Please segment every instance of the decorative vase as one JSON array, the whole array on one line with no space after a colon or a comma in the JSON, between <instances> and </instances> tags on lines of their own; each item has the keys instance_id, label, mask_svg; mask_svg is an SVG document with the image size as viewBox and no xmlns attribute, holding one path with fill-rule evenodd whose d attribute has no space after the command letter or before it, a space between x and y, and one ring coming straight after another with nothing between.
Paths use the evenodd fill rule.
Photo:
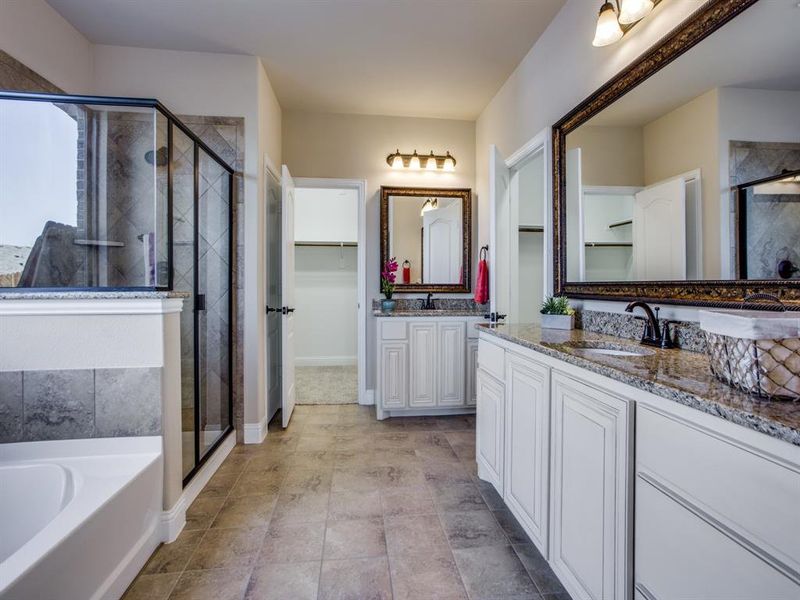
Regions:
<instances>
[{"instance_id":1,"label":"decorative vase","mask_svg":"<svg viewBox=\"0 0 800 600\"><path fill-rule=\"evenodd\" d=\"M381 310L384 312L389 313L393 312L396 306L396 300L392 299L381 299Z\"/></svg>"},{"instance_id":2,"label":"decorative vase","mask_svg":"<svg viewBox=\"0 0 800 600\"><path fill-rule=\"evenodd\" d=\"M570 330L574 328L575 315L541 314L541 328L552 329Z\"/></svg>"}]
</instances>

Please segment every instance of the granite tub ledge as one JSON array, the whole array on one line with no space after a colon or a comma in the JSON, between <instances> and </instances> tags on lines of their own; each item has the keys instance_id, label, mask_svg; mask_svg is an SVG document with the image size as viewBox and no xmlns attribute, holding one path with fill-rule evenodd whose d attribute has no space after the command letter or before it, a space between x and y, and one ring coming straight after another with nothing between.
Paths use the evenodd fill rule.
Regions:
<instances>
[{"instance_id":1,"label":"granite tub ledge","mask_svg":"<svg viewBox=\"0 0 800 600\"><path fill-rule=\"evenodd\" d=\"M599 342L629 345L638 344L617 337L578 330L565 331L544 329L530 324L477 324L478 331L519 345L669 400L793 444L800 447L800 402L778 400L770 401L750 396L719 381L711 374L707 355L684 350L648 348L650 354L633 358L596 355L590 356L575 351L570 345L579 342Z\"/></svg>"},{"instance_id":2,"label":"granite tub ledge","mask_svg":"<svg viewBox=\"0 0 800 600\"><path fill-rule=\"evenodd\" d=\"M189 292L144 290L138 291L106 291L102 290L94 291L59 291L55 290L47 291L25 290L27 291L0 291L0 300L89 300L138 299L153 299L160 300L176 298L184 299L190 297Z\"/></svg>"},{"instance_id":3,"label":"granite tub ledge","mask_svg":"<svg viewBox=\"0 0 800 600\"><path fill-rule=\"evenodd\" d=\"M395 310L391 312L385 312L378 309L373 310L373 315L377 317L462 317L484 317L485 311L450 309L421 309Z\"/></svg>"}]
</instances>

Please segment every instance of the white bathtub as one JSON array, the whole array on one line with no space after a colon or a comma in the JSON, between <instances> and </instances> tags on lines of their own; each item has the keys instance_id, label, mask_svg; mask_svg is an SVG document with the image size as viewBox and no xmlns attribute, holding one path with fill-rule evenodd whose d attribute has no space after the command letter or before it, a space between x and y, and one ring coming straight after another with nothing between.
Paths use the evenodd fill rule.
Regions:
<instances>
[{"instance_id":1,"label":"white bathtub","mask_svg":"<svg viewBox=\"0 0 800 600\"><path fill-rule=\"evenodd\" d=\"M5 600L93 600L118 598L159 543L163 482L162 439L153 437L33 442L0 445L0 599Z\"/></svg>"}]
</instances>

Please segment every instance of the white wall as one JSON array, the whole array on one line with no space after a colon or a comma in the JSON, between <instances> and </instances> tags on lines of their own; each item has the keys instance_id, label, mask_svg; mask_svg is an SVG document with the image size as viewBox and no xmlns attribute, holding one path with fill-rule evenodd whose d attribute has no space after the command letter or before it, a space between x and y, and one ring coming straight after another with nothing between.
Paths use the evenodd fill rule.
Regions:
<instances>
[{"instance_id":1,"label":"white wall","mask_svg":"<svg viewBox=\"0 0 800 600\"><path fill-rule=\"evenodd\" d=\"M357 247L336 248L328 247L297 247L295 258L296 309L295 332L296 338L295 347L298 366L356 365L357 354Z\"/></svg>"},{"instance_id":2,"label":"white wall","mask_svg":"<svg viewBox=\"0 0 800 600\"><path fill-rule=\"evenodd\" d=\"M43 0L0 0L0 48L66 92L78 94L92 92L93 45Z\"/></svg>"},{"instance_id":3,"label":"white wall","mask_svg":"<svg viewBox=\"0 0 800 600\"><path fill-rule=\"evenodd\" d=\"M596 48L591 45L597 18L597 6L584 0L568 0L553 21L481 114L476 122L476 185L479 199L478 224L479 237L478 245L488 243L488 146L495 143L504 155L508 156L546 127L550 127L575 106L698 8L701 4L694 0L673 0L661 3L649 17L639 24L618 43L604 48Z\"/></svg>"},{"instance_id":4,"label":"white wall","mask_svg":"<svg viewBox=\"0 0 800 600\"><path fill-rule=\"evenodd\" d=\"M283 114L283 148L284 160L295 177L346 178L367 180L366 228L367 232L367 271L366 275L368 319L367 328L367 388L374 386L374 354L375 320L370 311L372 300L379 298L379 210L381 185L431 187L474 188L475 174L475 123L467 121L396 117L311 113L288 111ZM451 151L457 162L455 173L430 173L423 171L393 171L386 162L386 156L399 148L406 153L416 149L420 153ZM473 233L473 268L476 264L477 247Z\"/></svg>"},{"instance_id":5,"label":"white wall","mask_svg":"<svg viewBox=\"0 0 800 600\"><path fill-rule=\"evenodd\" d=\"M358 242L358 191L353 189L302 188L298 187L295 194L295 240L310 242Z\"/></svg>"}]
</instances>

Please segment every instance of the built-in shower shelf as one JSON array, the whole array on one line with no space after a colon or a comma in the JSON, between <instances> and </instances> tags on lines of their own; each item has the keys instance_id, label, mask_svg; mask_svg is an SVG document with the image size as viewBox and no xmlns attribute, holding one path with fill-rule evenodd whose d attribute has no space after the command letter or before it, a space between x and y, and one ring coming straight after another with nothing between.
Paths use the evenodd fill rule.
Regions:
<instances>
[{"instance_id":1,"label":"built-in shower shelf","mask_svg":"<svg viewBox=\"0 0 800 600\"><path fill-rule=\"evenodd\" d=\"M124 247L125 243L124 242L105 240L77 239L72 242L76 245L99 247Z\"/></svg>"}]
</instances>

